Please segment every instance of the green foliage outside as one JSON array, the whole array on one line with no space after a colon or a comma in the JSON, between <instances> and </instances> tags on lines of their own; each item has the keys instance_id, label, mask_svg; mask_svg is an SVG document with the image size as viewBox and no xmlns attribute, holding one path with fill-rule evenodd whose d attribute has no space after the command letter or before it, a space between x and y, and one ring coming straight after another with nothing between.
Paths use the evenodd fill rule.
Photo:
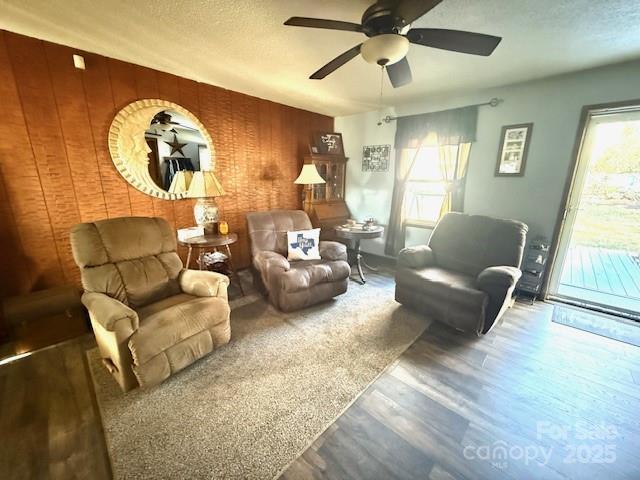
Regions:
<instances>
[{"instance_id":1,"label":"green foliage outside","mask_svg":"<svg viewBox=\"0 0 640 480\"><path fill-rule=\"evenodd\" d=\"M605 174L640 173L640 128L634 128L635 123L627 125L623 128L623 141L608 148L597 158L592 166L592 171L598 173Z\"/></svg>"},{"instance_id":2,"label":"green foliage outside","mask_svg":"<svg viewBox=\"0 0 640 480\"><path fill-rule=\"evenodd\" d=\"M574 228L572 239L572 244L577 245L598 247L619 250L625 250L640 255L640 207L632 208L625 205L603 204L587 204L582 206L578 214Z\"/></svg>"},{"instance_id":3,"label":"green foliage outside","mask_svg":"<svg viewBox=\"0 0 640 480\"><path fill-rule=\"evenodd\" d=\"M608 146L594 159L585 184L580 209L577 215L571 244L629 251L640 255L640 121L623 125L620 141Z\"/></svg>"}]
</instances>

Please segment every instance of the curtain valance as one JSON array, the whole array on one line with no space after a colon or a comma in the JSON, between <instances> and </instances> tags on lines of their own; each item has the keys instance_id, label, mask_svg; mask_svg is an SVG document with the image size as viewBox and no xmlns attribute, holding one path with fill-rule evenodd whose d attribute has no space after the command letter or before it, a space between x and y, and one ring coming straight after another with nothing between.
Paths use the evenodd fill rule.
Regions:
<instances>
[{"instance_id":1,"label":"curtain valance","mask_svg":"<svg viewBox=\"0 0 640 480\"><path fill-rule=\"evenodd\" d=\"M477 114L478 106L470 106L455 109L423 114L400 117L397 121L397 128L395 138L395 147L397 151L404 148L419 148L425 136L436 133L438 146L453 145L475 142L476 136Z\"/></svg>"}]
</instances>

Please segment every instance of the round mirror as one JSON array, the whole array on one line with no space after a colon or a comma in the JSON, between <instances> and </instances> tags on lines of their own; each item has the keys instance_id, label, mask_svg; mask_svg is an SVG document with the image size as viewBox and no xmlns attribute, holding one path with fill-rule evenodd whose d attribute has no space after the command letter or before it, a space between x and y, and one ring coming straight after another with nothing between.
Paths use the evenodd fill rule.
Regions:
<instances>
[{"instance_id":1,"label":"round mirror","mask_svg":"<svg viewBox=\"0 0 640 480\"><path fill-rule=\"evenodd\" d=\"M142 192L162 199L177 199L184 198L194 172L213 170L215 157L213 142L204 125L188 110L174 103L156 99L146 99L130 103L118 113L112 122L109 133L109 149L116 168L130 184Z\"/></svg>"}]
</instances>

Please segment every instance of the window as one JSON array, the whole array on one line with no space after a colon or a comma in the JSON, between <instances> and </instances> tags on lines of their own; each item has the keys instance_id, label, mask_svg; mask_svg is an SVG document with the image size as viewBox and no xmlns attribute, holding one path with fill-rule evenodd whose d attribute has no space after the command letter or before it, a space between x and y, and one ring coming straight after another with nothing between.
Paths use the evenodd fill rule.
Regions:
<instances>
[{"instance_id":1,"label":"window","mask_svg":"<svg viewBox=\"0 0 640 480\"><path fill-rule=\"evenodd\" d=\"M445 179L447 175L441 169L442 162L439 157L439 148L435 146L423 146L418 151L418 155L414 162L410 173L404 200L405 223L409 225L428 226L434 225L438 220L447 189ZM413 157L416 153L416 149L407 149L402 153ZM457 157L457 146L452 146L450 154Z\"/></svg>"}]
</instances>

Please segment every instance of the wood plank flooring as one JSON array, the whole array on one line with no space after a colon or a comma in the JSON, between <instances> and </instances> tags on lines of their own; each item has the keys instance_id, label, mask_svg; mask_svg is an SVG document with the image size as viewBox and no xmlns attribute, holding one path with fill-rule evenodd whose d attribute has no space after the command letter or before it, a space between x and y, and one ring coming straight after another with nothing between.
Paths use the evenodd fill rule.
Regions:
<instances>
[{"instance_id":1,"label":"wood plank flooring","mask_svg":"<svg viewBox=\"0 0 640 480\"><path fill-rule=\"evenodd\" d=\"M87 336L39 351L27 357L0 367L0 473L0 478L7 480L20 479L68 479L77 478L101 480L111 478L111 470L100 419L85 355Z\"/></svg>"},{"instance_id":2,"label":"wood plank flooring","mask_svg":"<svg viewBox=\"0 0 640 480\"><path fill-rule=\"evenodd\" d=\"M540 303L531 306L516 303L499 326L483 338L470 337L435 323L326 430L282 475L281 479L529 479L637 479L640 475L640 349L632 346L551 322L552 305Z\"/></svg>"},{"instance_id":3,"label":"wood plank flooring","mask_svg":"<svg viewBox=\"0 0 640 480\"><path fill-rule=\"evenodd\" d=\"M640 348L550 322L553 305L538 303L532 306L516 303L498 326L483 338L469 337L435 323L350 406L283 474L282 479L530 479L636 479L640 470ZM0 479L42 478L110 478L111 474L100 420L83 351L95 344L89 339L61 344L0 368ZM367 272L368 284L363 287L351 281L349 288L364 288L377 283L391 286L390 274L384 267L379 274Z\"/></svg>"}]
</instances>

